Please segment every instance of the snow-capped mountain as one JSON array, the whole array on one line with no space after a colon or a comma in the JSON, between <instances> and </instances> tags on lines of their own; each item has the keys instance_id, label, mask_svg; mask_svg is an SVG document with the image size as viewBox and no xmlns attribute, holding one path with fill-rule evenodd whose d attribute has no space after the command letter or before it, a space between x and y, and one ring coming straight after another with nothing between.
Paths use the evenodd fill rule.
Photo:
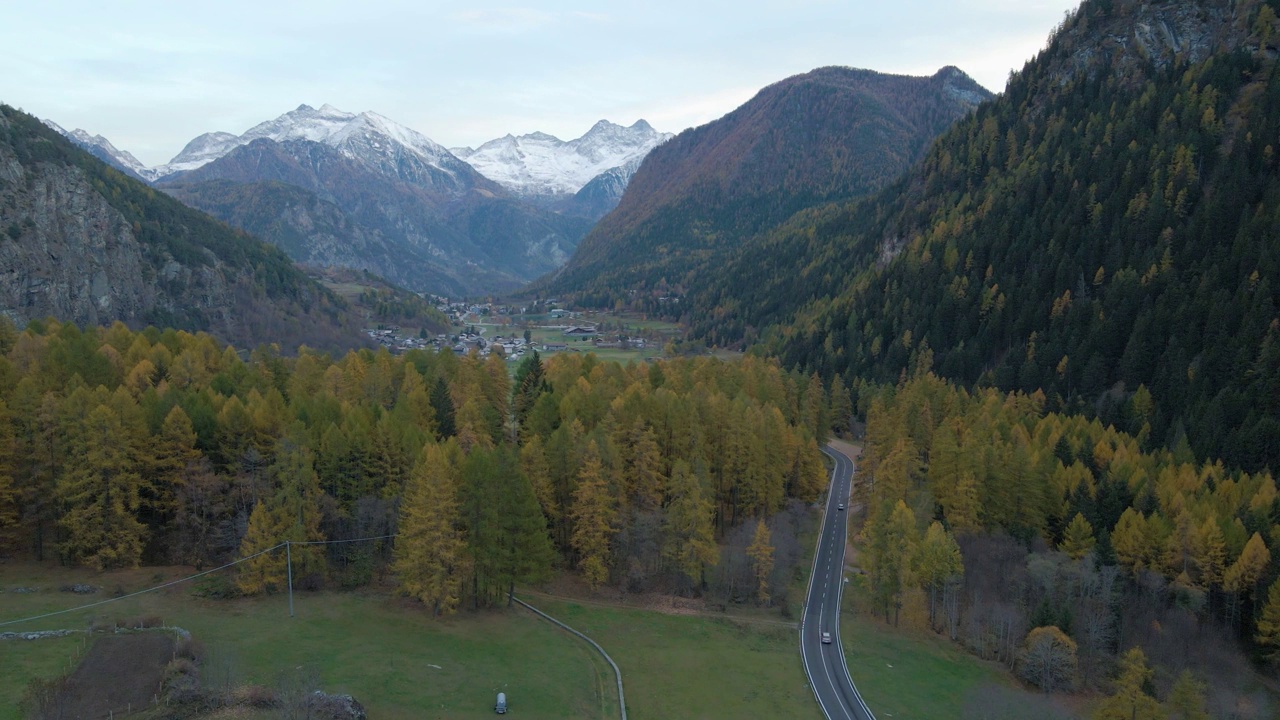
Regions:
<instances>
[{"instance_id":1,"label":"snow-capped mountain","mask_svg":"<svg viewBox=\"0 0 1280 720\"><path fill-rule=\"evenodd\" d=\"M373 112L353 113L345 112L327 104L317 110L305 104L274 119L258 124L239 136L221 132L207 133L194 139L168 163L155 169L155 177L161 178L196 169L256 140L266 139L281 143L293 140L306 140L336 148L347 157L393 168L409 153L417 161L454 176L462 169L461 164L448 150L420 133Z\"/></svg>"},{"instance_id":2,"label":"snow-capped mountain","mask_svg":"<svg viewBox=\"0 0 1280 720\"><path fill-rule=\"evenodd\" d=\"M88 152L121 171L140 179L151 180L149 168L130 153L119 149L101 135L91 135L83 129L68 131L51 120L45 119L42 122Z\"/></svg>"},{"instance_id":3,"label":"snow-capped mountain","mask_svg":"<svg viewBox=\"0 0 1280 720\"><path fill-rule=\"evenodd\" d=\"M642 119L627 128L601 119L582 137L566 142L548 134L539 132L518 136L509 135L487 142L476 148L452 148L453 154L464 160L486 177L523 196L561 196L576 193L599 175L623 166L639 167L639 161L653 149L674 135L658 132Z\"/></svg>"}]
</instances>

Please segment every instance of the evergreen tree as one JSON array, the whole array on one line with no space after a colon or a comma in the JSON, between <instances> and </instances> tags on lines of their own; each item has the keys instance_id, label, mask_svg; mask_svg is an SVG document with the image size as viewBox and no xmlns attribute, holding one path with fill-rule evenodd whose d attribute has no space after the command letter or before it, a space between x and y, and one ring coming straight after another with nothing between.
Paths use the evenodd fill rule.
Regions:
<instances>
[{"instance_id":1,"label":"evergreen tree","mask_svg":"<svg viewBox=\"0 0 1280 720\"><path fill-rule=\"evenodd\" d=\"M770 602L769 585L769 577L774 565L774 549L771 543L771 534L762 517L757 523L752 543L747 549L747 555L750 560L755 575L757 590L757 601L762 605L766 605Z\"/></svg>"},{"instance_id":2,"label":"evergreen tree","mask_svg":"<svg viewBox=\"0 0 1280 720\"><path fill-rule=\"evenodd\" d=\"M903 593L910 583L910 561L915 550L918 534L914 514L900 498L894 505L883 504L871 516L864 531L866 535L868 575L873 599L885 616L886 622L892 621L896 626L902 603Z\"/></svg>"},{"instance_id":3,"label":"evergreen tree","mask_svg":"<svg viewBox=\"0 0 1280 720\"><path fill-rule=\"evenodd\" d=\"M1274 658L1280 655L1280 580L1276 580L1269 588L1267 601L1257 622L1255 640L1265 651L1268 656Z\"/></svg>"},{"instance_id":4,"label":"evergreen tree","mask_svg":"<svg viewBox=\"0 0 1280 720\"><path fill-rule=\"evenodd\" d=\"M1093 550L1096 540L1093 535L1093 528L1081 513L1077 513L1068 525L1063 534L1063 539L1058 548L1074 560L1078 560L1089 554Z\"/></svg>"},{"instance_id":5,"label":"evergreen tree","mask_svg":"<svg viewBox=\"0 0 1280 720\"><path fill-rule=\"evenodd\" d=\"M435 616L453 613L458 606L464 572L464 543L460 528L460 513L455 484L447 456L439 446L429 443L423 450L407 481L400 509L399 534L396 542L393 568L399 578L401 590L427 605Z\"/></svg>"},{"instance_id":6,"label":"evergreen tree","mask_svg":"<svg viewBox=\"0 0 1280 720\"><path fill-rule=\"evenodd\" d=\"M1159 703L1144 691L1154 672L1148 667L1146 657L1140 648L1134 647L1122 655L1119 668L1120 673L1115 682L1115 692L1101 703L1093 715L1093 720L1160 720L1162 712Z\"/></svg>"},{"instance_id":7,"label":"evergreen tree","mask_svg":"<svg viewBox=\"0 0 1280 720\"><path fill-rule=\"evenodd\" d=\"M436 422L436 433L438 438L442 440L452 437L456 434L454 404L450 394L448 386L443 377L439 377L433 387L430 396L430 401Z\"/></svg>"},{"instance_id":8,"label":"evergreen tree","mask_svg":"<svg viewBox=\"0 0 1280 720\"><path fill-rule=\"evenodd\" d=\"M1166 709L1169 720L1210 720L1210 715L1205 709L1205 685L1195 679L1189 670L1184 670L1178 677L1171 689L1166 704Z\"/></svg>"},{"instance_id":9,"label":"evergreen tree","mask_svg":"<svg viewBox=\"0 0 1280 720\"><path fill-rule=\"evenodd\" d=\"M66 471L58 483L58 496L67 509L60 523L67 535L62 550L68 557L100 569L138 566L147 537L147 528L137 519L142 502L144 484L137 461L130 451L140 443L140 428L127 427L116 412L106 405L99 405L90 411L83 425L82 450L69 458Z\"/></svg>"},{"instance_id":10,"label":"evergreen tree","mask_svg":"<svg viewBox=\"0 0 1280 720\"><path fill-rule=\"evenodd\" d=\"M679 574L690 584L696 586L701 585L704 567L715 563L718 557L718 550L714 542L712 517L713 509L709 500L705 499L700 480L684 461L677 461L673 467L667 493L672 499L665 512L663 556L671 562Z\"/></svg>"},{"instance_id":11,"label":"evergreen tree","mask_svg":"<svg viewBox=\"0 0 1280 720\"><path fill-rule=\"evenodd\" d=\"M573 503L570 515L573 526L570 544L578 557L578 565L593 591L608 579L610 558L610 543L614 532L616 512L614 500L609 492L596 443L590 441L578 475L578 485L573 494Z\"/></svg>"},{"instance_id":12,"label":"evergreen tree","mask_svg":"<svg viewBox=\"0 0 1280 720\"><path fill-rule=\"evenodd\" d=\"M287 569L284 549L272 550L284 541L279 537L279 523L269 508L267 501L259 501L250 515L246 533L240 545L241 557L249 558L239 566L236 582L238 590L243 594L252 595L279 590L285 586Z\"/></svg>"},{"instance_id":13,"label":"evergreen tree","mask_svg":"<svg viewBox=\"0 0 1280 720\"><path fill-rule=\"evenodd\" d=\"M960 549L953 536L945 530L941 523L935 521L930 526L916 548L912 563L913 569L922 587L926 590L929 600L929 620L931 627L935 627L939 602L948 586L959 583L964 571L963 562Z\"/></svg>"}]
</instances>

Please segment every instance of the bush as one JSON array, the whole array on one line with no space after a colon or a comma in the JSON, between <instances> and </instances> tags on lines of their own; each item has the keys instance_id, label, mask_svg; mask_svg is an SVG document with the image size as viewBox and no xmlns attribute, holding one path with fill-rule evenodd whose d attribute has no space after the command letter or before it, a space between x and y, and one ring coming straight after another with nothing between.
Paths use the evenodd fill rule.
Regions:
<instances>
[{"instance_id":1,"label":"bush","mask_svg":"<svg viewBox=\"0 0 1280 720\"><path fill-rule=\"evenodd\" d=\"M196 582L191 593L197 597L212 599L231 599L242 595L235 583L228 575L208 575Z\"/></svg>"},{"instance_id":2,"label":"bush","mask_svg":"<svg viewBox=\"0 0 1280 720\"><path fill-rule=\"evenodd\" d=\"M175 657L188 659L194 663L200 663L204 657L205 653L204 644L199 640L189 637L179 638L175 646Z\"/></svg>"}]
</instances>

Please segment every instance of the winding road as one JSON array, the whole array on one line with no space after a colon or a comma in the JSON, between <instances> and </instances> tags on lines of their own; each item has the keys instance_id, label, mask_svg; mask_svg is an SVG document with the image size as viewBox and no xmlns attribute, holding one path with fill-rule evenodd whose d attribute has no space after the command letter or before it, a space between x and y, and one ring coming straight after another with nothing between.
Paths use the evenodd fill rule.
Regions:
<instances>
[{"instance_id":1,"label":"winding road","mask_svg":"<svg viewBox=\"0 0 1280 720\"><path fill-rule=\"evenodd\" d=\"M843 588L843 570L847 528L846 511L838 508L849 504L854 464L851 458L831 445L822 451L835 462L827 499L800 630L800 640L802 659L809 682L826 717L830 720L875 720L852 682L842 648L839 630L840 599ZM823 633L830 633L830 644L822 643Z\"/></svg>"}]
</instances>

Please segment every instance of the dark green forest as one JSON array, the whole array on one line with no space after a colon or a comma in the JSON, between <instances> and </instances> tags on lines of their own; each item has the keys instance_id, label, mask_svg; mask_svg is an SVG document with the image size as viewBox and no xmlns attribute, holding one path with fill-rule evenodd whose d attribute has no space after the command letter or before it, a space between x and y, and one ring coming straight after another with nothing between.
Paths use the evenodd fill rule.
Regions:
<instances>
[{"instance_id":1,"label":"dark green forest","mask_svg":"<svg viewBox=\"0 0 1280 720\"><path fill-rule=\"evenodd\" d=\"M1268 45L1276 30L1276 15L1266 3L1206 3L1193 9L1216 50L1193 62L1185 53L1136 57L1095 51L1079 71L1082 48L1108 32L1119 33L1140 13L1181 12L1182 5L1087 2L1059 28L1047 50L1012 78L1005 93L941 136L920 165L892 187L867 201L809 211L742 251L731 265L692 294L685 310L708 345L758 342L785 363L827 376L893 383L925 353L940 374L961 384L1045 392L1050 409L1095 415L1161 446L1189 444L1196 454L1252 470L1280 463L1280 332L1276 284L1280 197L1275 144L1280 138L1280 67ZM1133 409L1138 397L1152 399L1151 408Z\"/></svg>"}]
</instances>

